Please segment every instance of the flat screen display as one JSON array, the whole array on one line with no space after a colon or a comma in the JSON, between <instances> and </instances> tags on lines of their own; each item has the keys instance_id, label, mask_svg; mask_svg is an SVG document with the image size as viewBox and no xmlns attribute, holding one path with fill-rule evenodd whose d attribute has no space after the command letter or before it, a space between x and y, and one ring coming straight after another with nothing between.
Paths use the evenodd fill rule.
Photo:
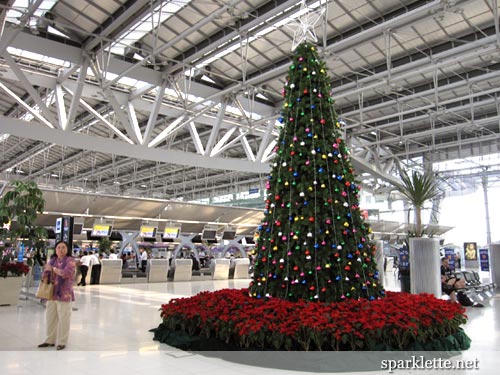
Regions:
<instances>
[{"instance_id":1,"label":"flat screen display","mask_svg":"<svg viewBox=\"0 0 500 375\"><path fill-rule=\"evenodd\" d=\"M112 225L106 224L94 224L92 229L91 236L94 237L109 237L111 233L112 229Z\"/></svg>"},{"instance_id":2,"label":"flat screen display","mask_svg":"<svg viewBox=\"0 0 500 375\"><path fill-rule=\"evenodd\" d=\"M154 238L156 235L157 228L153 226L146 225L142 225L140 229L140 236L144 238Z\"/></svg>"},{"instance_id":3,"label":"flat screen display","mask_svg":"<svg viewBox=\"0 0 500 375\"><path fill-rule=\"evenodd\" d=\"M73 234L80 235L81 235L83 227L83 224L81 223L75 223L73 226Z\"/></svg>"},{"instance_id":4,"label":"flat screen display","mask_svg":"<svg viewBox=\"0 0 500 375\"><path fill-rule=\"evenodd\" d=\"M225 240L233 240L235 238L236 232L237 231L231 230L225 230L222 235L222 239Z\"/></svg>"},{"instance_id":5,"label":"flat screen display","mask_svg":"<svg viewBox=\"0 0 500 375\"><path fill-rule=\"evenodd\" d=\"M175 239L179 237L180 229L181 228L175 227L165 227L164 232L162 237L165 239Z\"/></svg>"},{"instance_id":6,"label":"flat screen display","mask_svg":"<svg viewBox=\"0 0 500 375\"><path fill-rule=\"evenodd\" d=\"M215 240L216 238L216 230L208 229L204 229L201 236L202 240Z\"/></svg>"}]
</instances>

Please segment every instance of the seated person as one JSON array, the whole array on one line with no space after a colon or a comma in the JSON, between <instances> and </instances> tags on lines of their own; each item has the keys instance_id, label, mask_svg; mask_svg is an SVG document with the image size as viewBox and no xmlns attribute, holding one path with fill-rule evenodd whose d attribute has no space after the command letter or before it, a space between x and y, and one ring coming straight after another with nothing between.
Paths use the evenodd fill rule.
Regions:
<instances>
[{"instance_id":1,"label":"seated person","mask_svg":"<svg viewBox=\"0 0 500 375\"><path fill-rule=\"evenodd\" d=\"M449 266L449 261L447 257L443 257L441 260L441 280L442 292L449 295L451 302L457 302L456 291L465 287L465 280L455 277L452 272Z\"/></svg>"}]
</instances>

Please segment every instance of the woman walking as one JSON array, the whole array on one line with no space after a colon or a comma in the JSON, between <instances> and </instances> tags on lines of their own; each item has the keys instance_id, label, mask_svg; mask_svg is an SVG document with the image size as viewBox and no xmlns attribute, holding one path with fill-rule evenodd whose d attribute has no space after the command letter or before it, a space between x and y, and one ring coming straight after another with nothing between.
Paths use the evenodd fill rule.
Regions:
<instances>
[{"instance_id":1,"label":"woman walking","mask_svg":"<svg viewBox=\"0 0 500 375\"><path fill-rule=\"evenodd\" d=\"M37 346L41 348L55 346L57 342L57 350L61 350L65 348L68 340L70 325L72 306L74 300L73 283L75 272L75 261L71 254L68 243L62 241L58 241L55 247L55 255L51 257L43 272L42 278L54 283L54 291L52 299L46 302L46 328L47 336L44 342Z\"/></svg>"}]
</instances>

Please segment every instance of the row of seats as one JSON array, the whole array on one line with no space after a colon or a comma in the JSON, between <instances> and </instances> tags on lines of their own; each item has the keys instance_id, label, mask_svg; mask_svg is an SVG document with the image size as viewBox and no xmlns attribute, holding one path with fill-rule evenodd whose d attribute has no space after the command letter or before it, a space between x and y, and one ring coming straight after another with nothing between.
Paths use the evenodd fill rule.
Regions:
<instances>
[{"instance_id":1,"label":"row of seats","mask_svg":"<svg viewBox=\"0 0 500 375\"><path fill-rule=\"evenodd\" d=\"M473 303L480 303L490 298L495 294L496 284L494 283L485 283L480 280L479 272L475 271L457 271L453 273L457 279L459 278L465 280L465 288L460 290L466 294Z\"/></svg>"}]
</instances>

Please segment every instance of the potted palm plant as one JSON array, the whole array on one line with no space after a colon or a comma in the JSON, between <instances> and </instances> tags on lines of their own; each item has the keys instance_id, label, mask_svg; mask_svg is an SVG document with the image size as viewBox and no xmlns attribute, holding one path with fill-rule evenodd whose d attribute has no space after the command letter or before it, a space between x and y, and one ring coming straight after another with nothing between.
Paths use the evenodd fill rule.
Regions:
<instances>
[{"instance_id":1,"label":"potted palm plant","mask_svg":"<svg viewBox=\"0 0 500 375\"><path fill-rule=\"evenodd\" d=\"M34 247L42 238L46 237L46 232L44 228L36 226L37 215L43 212L45 202L41 191L35 182L13 181L9 184L12 188L0 198L0 237L3 241L3 246L0 250L1 254L0 267L0 305L5 304L16 304L18 300L23 279L21 276L26 275L29 271L29 266L24 264L14 253L14 249L24 248L28 249ZM11 245L7 245L10 241Z\"/></svg>"},{"instance_id":2,"label":"potted palm plant","mask_svg":"<svg viewBox=\"0 0 500 375\"><path fill-rule=\"evenodd\" d=\"M409 240L410 274L410 289L412 293L419 293L423 292L435 294L437 298L441 296L440 268L439 240L430 236L425 230L422 224L422 210L425 203L439 197L441 192L437 178L433 171L425 171L421 173L414 171L410 174L404 170L400 170L401 183L394 186L413 207L415 216L415 221L414 230L408 232Z\"/></svg>"}]
</instances>

